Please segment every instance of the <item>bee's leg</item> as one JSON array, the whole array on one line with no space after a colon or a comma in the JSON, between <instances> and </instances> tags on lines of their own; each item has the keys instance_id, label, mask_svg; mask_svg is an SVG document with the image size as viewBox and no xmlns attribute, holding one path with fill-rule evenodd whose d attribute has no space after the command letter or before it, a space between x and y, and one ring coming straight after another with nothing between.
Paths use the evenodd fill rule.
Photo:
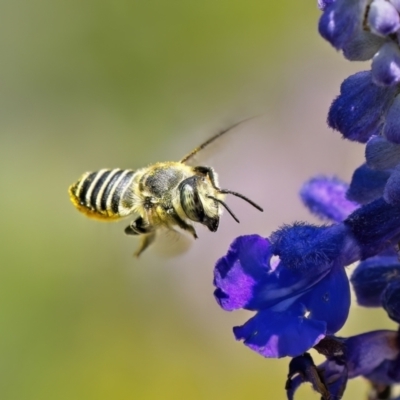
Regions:
<instances>
[{"instance_id":1,"label":"bee's leg","mask_svg":"<svg viewBox=\"0 0 400 400\"><path fill-rule=\"evenodd\" d=\"M220 188L217 186L216 181L214 170L210 167L200 166L196 166L198 167L194 167L194 170L203 174L206 176L208 176L212 184L215 189L219 190Z\"/></svg>"},{"instance_id":2,"label":"bee's leg","mask_svg":"<svg viewBox=\"0 0 400 400\"><path fill-rule=\"evenodd\" d=\"M179 227L183 230L188 231L196 240L198 237L194 227L190 224L187 223L180 218L176 215L174 218L174 220Z\"/></svg>"},{"instance_id":3,"label":"bee's leg","mask_svg":"<svg viewBox=\"0 0 400 400\"><path fill-rule=\"evenodd\" d=\"M142 217L138 217L138 218L130 223L125 229L125 233L129 235L139 235L151 233L153 229L147 222L146 224L144 220Z\"/></svg>"},{"instance_id":4,"label":"bee's leg","mask_svg":"<svg viewBox=\"0 0 400 400\"><path fill-rule=\"evenodd\" d=\"M125 233L129 235L141 235L141 241L138 249L134 254L134 256L139 257L142 252L154 241L155 237L155 231L150 225L145 223L144 219L142 217L138 217L138 218L130 223L125 229Z\"/></svg>"},{"instance_id":5,"label":"bee's leg","mask_svg":"<svg viewBox=\"0 0 400 400\"><path fill-rule=\"evenodd\" d=\"M135 251L134 256L139 257L144 250L150 245L152 244L154 240L156 235L155 232L152 232L148 234L142 235L140 244L137 250Z\"/></svg>"}]
</instances>

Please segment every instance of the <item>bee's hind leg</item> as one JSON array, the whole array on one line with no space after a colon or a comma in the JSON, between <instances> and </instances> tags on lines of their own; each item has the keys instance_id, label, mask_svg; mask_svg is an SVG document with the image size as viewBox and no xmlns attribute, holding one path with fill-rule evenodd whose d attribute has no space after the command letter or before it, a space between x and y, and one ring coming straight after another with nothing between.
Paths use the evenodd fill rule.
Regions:
<instances>
[{"instance_id":1,"label":"bee's hind leg","mask_svg":"<svg viewBox=\"0 0 400 400\"><path fill-rule=\"evenodd\" d=\"M135 252L134 255L135 257L139 257L147 247L148 247L152 244L155 239L156 234L153 232L148 234L142 235L140 244L138 248Z\"/></svg>"}]
</instances>

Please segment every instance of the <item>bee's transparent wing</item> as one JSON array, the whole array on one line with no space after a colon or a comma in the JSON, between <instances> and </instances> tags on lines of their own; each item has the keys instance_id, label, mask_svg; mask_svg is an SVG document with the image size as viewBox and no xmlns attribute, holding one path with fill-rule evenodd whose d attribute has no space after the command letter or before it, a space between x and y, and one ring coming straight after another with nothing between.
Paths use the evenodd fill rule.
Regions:
<instances>
[{"instance_id":1,"label":"bee's transparent wing","mask_svg":"<svg viewBox=\"0 0 400 400\"><path fill-rule=\"evenodd\" d=\"M151 247L151 251L152 251L159 256L165 258L170 258L178 256L188 251L194 240L193 238L186 234L177 230L173 229L163 228L159 228L156 232L156 236L154 242Z\"/></svg>"},{"instance_id":2,"label":"bee's transparent wing","mask_svg":"<svg viewBox=\"0 0 400 400\"><path fill-rule=\"evenodd\" d=\"M187 234L174 229L163 227L159 227L152 232L145 234L137 235L133 235L137 246L135 252L132 254L136 257L141 257L144 252L152 252L163 258L169 258L177 256L187 251L193 242L193 238L188 236Z\"/></svg>"}]
</instances>

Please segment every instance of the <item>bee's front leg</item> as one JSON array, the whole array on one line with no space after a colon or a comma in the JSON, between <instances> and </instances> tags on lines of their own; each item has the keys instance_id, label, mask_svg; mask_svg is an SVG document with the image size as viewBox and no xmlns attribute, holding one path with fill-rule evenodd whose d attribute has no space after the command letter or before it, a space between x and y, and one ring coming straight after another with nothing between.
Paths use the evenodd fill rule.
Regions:
<instances>
[{"instance_id":1,"label":"bee's front leg","mask_svg":"<svg viewBox=\"0 0 400 400\"><path fill-rule=\"evenodd\" d=\"M196 240L198 237L194 227L191 224L187 223L181 219L177 214L174 218L174 220L179 227L183 230L188 231Z\"/></svg>"},{"instance_id":2,"label":"bee's front leg","mask_svg":"<svg viewBox=\"0 0 400 400\"><path fill-rule=\"evenodd\" d=\"M159 206L156 211L159 218L160 218L164 225L173 229L173 226L177 226L183 230L188 232L192 235L194 239L197 239L198 237L194 227L179 216L173 207L164 208Z\"/></svg>"}]
</instances>

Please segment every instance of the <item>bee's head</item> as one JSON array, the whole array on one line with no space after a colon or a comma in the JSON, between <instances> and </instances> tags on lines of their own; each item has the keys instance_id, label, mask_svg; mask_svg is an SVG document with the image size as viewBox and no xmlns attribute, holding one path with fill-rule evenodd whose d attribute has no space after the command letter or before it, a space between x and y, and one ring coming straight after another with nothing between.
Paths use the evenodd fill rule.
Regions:
<instances>
[{"instance_id":1,"label":"bee's head","mask_svg":"<svg viewBox=\"0 0 400 400\"><path fill-rule=\"evenodd\" d=\"M214 186L212 182L204 177L195 175L182 181L179 186L180 196L180 201L183 209L188 218L196 222L199 222L207 226L210 231L214 232L217 230L219 223L220 210L219 205L223 206L238 224L240 222L232 211L222 199L225 194L231 194L244 200L260 211L264 211L261 207L243 195L239 193L224 189L220 189Z\"/></svg>"},{"instance_id":2,"label":"bee's head","mask_svg":"<svg viewBox=\"0 0 400 400\"><path fill-rule=\"evenodd\" d=\"M219 224L219 219L220 213L218 201L212 196L216 191L208 180L198 176L193 176L181 182L179 186L180 200L181 205L187 217L193 221L198 222L206 226L209 230L213 232L217 231Z\"/></svg>"}]
</instances>

